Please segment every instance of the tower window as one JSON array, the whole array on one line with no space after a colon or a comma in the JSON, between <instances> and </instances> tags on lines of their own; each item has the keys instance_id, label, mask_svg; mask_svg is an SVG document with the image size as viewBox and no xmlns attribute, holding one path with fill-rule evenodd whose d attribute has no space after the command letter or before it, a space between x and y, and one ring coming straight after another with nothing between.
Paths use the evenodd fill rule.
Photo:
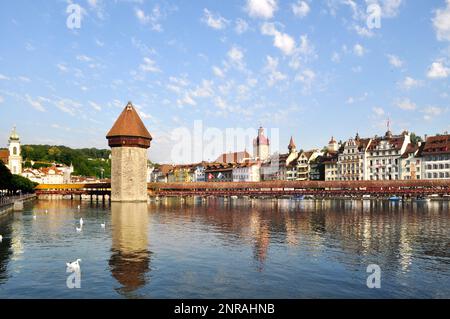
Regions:
<instances>
[{"instance_id":1,"label":"tower window","mask_svg":"<svg viewBox=\"0 0 450 319\"><path fill-rule=\"evenodd\" d=\"M17 155L17 147L13 147L13 155Z\"/></svg>"}]
</instances>

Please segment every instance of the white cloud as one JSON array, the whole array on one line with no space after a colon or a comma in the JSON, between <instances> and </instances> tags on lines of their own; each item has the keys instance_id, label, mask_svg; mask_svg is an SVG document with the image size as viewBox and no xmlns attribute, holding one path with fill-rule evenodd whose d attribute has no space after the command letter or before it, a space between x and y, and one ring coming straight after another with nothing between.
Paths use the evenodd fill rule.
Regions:
<instances>
[{"instance_id":1,"label":"white cloud","mask_svg":"<svg viewBox=\"0 0 450 319\"><path fill-rule=\"evenodd\" d=\"M62 72L68 72L68 68L64 63L60 63L56 65L58 69Z\"/></svg>"},{"instance_id":2,"label":"white cloud","mask_svg":"<svg viewBox=\"0 0 450 319\"><path fill-rule=\"evenodd\" d=\"M75 116L77 109L78 109L82 106L79 102L66 98L58 98L58 100L54 101L53 102L54 105L63 112L68 114L72 116Z\"/></svg>"},{"instance_id":3,"label":"white cloud","mask_svg":"<svg viewBox=\"0 0 450 319\"><path fill-rule=\"evenodd\" d=\"M183 98L184 99L178 99L177 102L178 106L181 106L179 107L186 105L196 106L197 104L196 102L189 93L186 93Z\"/></svg>"},{"instance_id":4,"label":"white cloud","mask_svg":"<svg viewBox=\"0 0 450 319\"><path fill-rule=\"evenodd\" d=\"M316 75L314 71L310 69L306 69L296 75L295 80L301 82L303 85L303 93L307 93L311 91L312 86L316 78Z\"/></svg>"},{"instance_id":5,"label":"white cloud","mask_svg":"<svg viewBox=\"0 0 450 319\"><path fill-rule=\"evenodd\" d=\"M278 59L267 55L266 60L266 64L264 70L264 72L268 73L267 85L272 86L275 84L279 81L286 80L287 76L279 71L278 70Z\"/></svg>"},{"instance_id":6,"label":"white cloud","mask_svg":"<svg viewBox=\"0 0 450 319\"><path fill-rule=\"evenodd\" d=\"M359 36L365 37L368 38L372 37L375 34L372 31L365 27L362 27L354 23L353 28Z\"/></svg>"},{"instance_id":7,"label":"white cloud","mask_svg":"<svg viewBox=\"0 0 450 319\"><path fill-rule=\"evenodd\" d=\"M231 64L238 68L239 69L243 69L244 67L244 62L243 57L244 59L244 54L242 50L239 48L235 46L234 46L228 51L227 55Z\"/></svg>"},{"instance_id":8,"label":"white cloud","mask_svg":"<svg viewBox=\"0 0 450 319\"><path fill-rule=\"evenodd\" d=\"M226 110L227 108L227 104L225 100L222 97L218 96L220 97L216 97L214 101L216 106L220 109L222 110Z\"/></svg>"},{"instance_id":9,"label":"white cloud","mask_svg":"<svg viewBox=\"0 0 450 319\"><path fill-rule=\"evenodd\" d=\"M91 62L93 59L85 55L79 55L75 57L77 58L76 59L83 62Z\"/></svg>"},{"instance_id":10,"label":"white cloud","mask_svg":"<svg viewBox=\"0 0 450 319\"><path fill-rule=\"evenodd\" d=\"M94 102L90 101L88 101L89 105L94 109L98 111L101 111L101 106Z\"/></svg>"},{"instance_id":11,"label":"white cloud","mask_svg":"<svg viewBox=\"0 0 450 319\"><path fill-rule=\"evenodd\" d=\"M10 78L5 75L1 74L0 75L0 80L10 80Z\"/></svg>"},{"instance_id":12,"label":"white cloud","mask_svg":"<svg viewBox=\"0 0 450 319\"><path fill-rule=\"evenodd\" d=\"M363 46L360 44L355 44L353 48L353 50L354 54L360 57L364 55L365 54L365 50Z\"/></svg>"},{"instance_id":13,"label":"white cloud","mask_svg":"<svg viewBox=\"0 0 450 319\"><path fill-rule=\"evenodd\" d=\"M298 1L297 3L293 3L291 7L292 7L292 10L295 15L301 18L306 17L310 11L310 8L307 2L303 1Z\"/></svg>"},{"instance_id":14,"label":"white cloud","mask_svg":"<svg viewBox=\"0 0 450 319\"><path fill-rule=\"evenodd\" d=\"M189 81L186 78L186 76L182 77L177 77L171 76L170 78L169 76L169 81L178 85L185 87L189 85Z\"/></svg>"},{"instance_id":15,"label":"white cloud","mask_svg":"<svg viewBox=\"0 0 450 319\"><path fill-rule=\"evenodd\" d=\"M408 90L413 88L418 87L422 85L422 82L411 77L407 76L404 80L399 83L400 87L405 89Z\"/></svg>"},{"instance_id":16,"label":"white cloud","mask_svg":"<svg viewBox=\"0 0 450 319\"><path fill-rule=\"evenodd\" d=\"M211 81L206 80L202 80L202 84L199 86L197 86L197 88L191 92L192 96L195 97L204 98L213 96L213 82Z\"/></svg>"},{"instance_id":17,"label":"white cloud","mask_svg":"<svg viewBox=\"0 0 450 319\"><path fill-rule=\"evenodd\" d=\"M276 0L247 0L247 4L246 9L248 13L251 17L255 17L259 18L268 19L272 18L275 12L278 8Z\"/></svg>"},{"instance_id":18,"label":"white cloud","mask_svg":"<svg viewBox=\"0 0 450 319\"><path fill-rule=\"evenodd\" d=\"M429 106L422 110L422 111L424 114L424 119L428 121L433 119L434 117L439 116L444 113L444 109L434 106Z\"/></svg>"},{"instance_id":19,"label":"white cloud","mask_svg":"<svg viewBox=\"0 0 450 319\"><path fill-rule=\"evenodd\" d=\"M264 35L269 35L274 37L274 40L273 45L279 49L286 55L290 55L294 52L296 45L295 41L292 37L285 33L279 32L281 31L276 30L275 25L272 23L267 23L267 22L262 25L261 29L261 33Z\"/></svg>"},{"instance_id":20,"label":"white cloud","mask_svg":"<svg viewBox=\"0 0 450 319\"><path fill-rule=\"evenodd\" d=\"M337 52L333 52L331 59L331 61L335 63L339 63L341 60L340 54Z\"/></svg>"},{"instance_id":21,"label":"white cloud","mask_svg":"<svg viewBox=\"0 0 450 319\"><path fill-rule=\"evenodd\" d=\"M315 58L316 56L314 47L309 40L308 35L305 34L300 36L300 43L299 47L295 48L291 61L290 60L289 65L292 69L296 70L300 68L302 64L302 62L308 62L309 57L310 58Z\"/></svg>"},{"instance_id":22,"label":"white cloud","mask_svg":"<svg viewBox=\"0 0 450 319\"><path fill-rule=\"evenodd\" d=\"M402 3L402 0L384 0L382 3L382 16L386 18L392 18L397 16L399 12L400 7Z\"/></svg>"},{"instance_id":23,"label":"white cloud","mask_svg":"<svg viewBox=\"0 0 450 319\"><path fill-rule=\"evenodd\" d=\"M4 97L0 95L0 103L1 105L4 101Z\"/></svg>"},{"instance_id":24,"label":"white cloud","mask_svg":"<svg viewBox=\"0 0 450 319\"><path fill-rule=\"evenodd\" d=\"M241 19L237 19L235 23L235 29L236 33L241 34L247 31L249 27L247 22L245 20Z\"/></svg>"},{"instance_id":25,"label":"white cloud","mask_svg":"<svg viewBox=\"0 0 450 319\"><path fill-rule=\"evenodd\" d=\"M149 19L150 19L149 16L146 15L144 11L140 9L136 9L135 12L135 14L139 21L144 24L148 23Z\"/></svg>"},{"instance_id":26,"label":"white cloud","mask_svg":"<svg viewBox=\"0 0 450 319\"><path fill-rule=\"evenodd\" d=\"M224 71L218 67L217 66L213 66L212 71L213 69L214 76L215 74L218 78L219 77L223 78L225 75Z\"/></svg>"},{"instance_id":27,"label":"white cloud","mask_svg":"<svg viewBox=\"0 0 450 319\"><path fill-rule=\"evenodd\" d=\"M28 103L35 109L38 111L43 112L45 112L46 111L43 105L42 104L42 99L37 98L39 99L33 100L27 93L25 97L25 98Z\"/></svg>"},{"instance_id":28,"label":"white cloud","mask_svg":"<svg viewBox=\"0 0 450 319\"><path fill-rule=\"evenodd\" d=\"M156 62L153 60L147 57L144 58L144 63L139 66L140 69L144 72L148 72L152 73L161 72L159 68L156 66Z\"/></svg>"},{"instance_id":29,"label":"white cloud","mask_svg":"<svg viewBox=\"0 0 450 319\"><path fill-rule=\"evenodd\" d=\"M219 30L224 29L229 23L230 22L218 14L215 14L211 13L208 9L204 8L204 14L202 18L202 21L210 27L214 29Z\"/></svg>"},{"instance_id":30,"label":"white cloud","mask_svg":"<svg viewBox=\"0 0 450 319\"><path fill-rule=\"evenodd\" d=\"M450 74L450 69L443 64L443 62L437 61L432 63L432 64L428 70L427 75L428 78L435 79L447 78Z\"/></svg>"},{"instance_id":31,"label":"white cloud","mask_svg":"<svg viewBox=\"0 0 450 319\"><path fill-rule=\"evenodd\" d=\"M405 99L397 100L395 104L395 105L399 108L403 110L407 110L411 111L416 109L417 108L416 104L411 101L410 99L404 98Z\"/></svg>"},{"instance_id":32,"label":"white cloud","mask_svg":"<svg viewBox=\"0 0 450 319\"><path fill-rule=\"evenodd\" d=\"M394 67L397 68L401 68L404 64L404 63L398 56L390 54L387 55L390 64Z\"/></svg>"},{"instance_id":33,"label":"white cloud","mask_svg":"<svg viewBox=\"0 0 450 319\"><path fill-rule=\"evenodd\" d=\"M368 96L368 94L366 91L362 96L358 97L349 97L346 102L348 104L353 104L357 102L362 102L366 100Z\"/></svg>"},{"instance_id":34,"label":"white cloud","mask_svg":"<svg viewBox=\"0 0 450 319\"><path fill-rule=\"evenodd\" d=\"M105 43L97 39L95 39L95 42L97 46L102 47L103 47Z\"/></svg>"},{"instance_id":35,"label":"white cloud","mask_svg":"<svg viewBox=\"0 0 450 319\"><path fill-rule=\"evenodd\" d=\"M311 44L309 40L308 35L305 34L300 36L300 45L298 49L299 53L303 55L310 55L314 54L314 48L312 44Z\"/></svg>"},{"instance_id":36,"label":"white cloud","mask_svg":"<svg viewBox=\"0 0 450 319\"><path fill-rule=\"evenodd\" d=\"M167 13L162 11L159 5L157 3L153 8L150 14L146 14L143 10L135 8L135 14L141 24L145 25L149 24L150 25L152 30L158 32L162 32L163 30L162 26L160 22L160 21L166 17Z\"/></svg>"},{"instance_id":37,"label":"white cloud","mask_svg":"<svg viewBox=\"0 0 450 319\"><path fill-rule=\"evenodd\" d=\"M446 8L436 10L436 13L434 18L432 19L434 28L435 28L436 32L437 39L441 41L450 41L450 0L447 0L446 3L447 4Z\"/></svg>"},{"instance_id":38,"label":"white cloud","mask_svg":"<svg viewBox=\"0 0 450 319\"><path fill-rule=\"evenodd\" d=\"M378 116L383 116L385 115L385 111L382 108L378 107L373 107L373 109L372 109L374 113Z\"/></svg>"},{"instance_id":39,"label":"white cloud","mask_svg":"<svg viewBox=\"0 0 450 319\"><path fill-rule=\"evenodd\" d=\"M31 79L25 76L19 76L18 79L23 82L31 82Z\"/></svg>"}]
</instances>

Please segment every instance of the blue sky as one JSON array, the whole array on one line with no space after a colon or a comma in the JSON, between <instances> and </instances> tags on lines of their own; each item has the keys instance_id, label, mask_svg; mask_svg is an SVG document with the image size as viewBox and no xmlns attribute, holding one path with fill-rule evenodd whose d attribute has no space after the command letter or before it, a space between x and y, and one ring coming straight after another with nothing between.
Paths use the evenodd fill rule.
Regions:
<instances>
[{"instance_id":1,"label":"blue sky","mask_svg":"<svg viewBox=\"0 0 450 319\"><path fill-rule=\"evenodd\" d=\"M171 139L172 131L179 127L192 127L195 120L203 120L203 127L228 128L257 128L260 124L270 130L279 128L279 143L284 151L292 134L299 148L308 149L325 145L332 135L344 141L359 131L361 136L381 135L386 131L386 120L390 118L392 130L398 133L405 129L422 134L441 133L450 129L450 1L374 0L279 1L272 0L186 1L113 0L32 1L19 0L0 2L0 134L1 146L6 145L11 127L16 123L23 143L63 144L74 147L107 147L105 135L129 99L135 104L154 139L149 153L152 160L163 162L177 161L171 154L171 148L177 141ZM83 8L80 29L69 29L66 24L69 14L65 11L71 2ZM376 2L381 9L381 27L370 29L367 24L367 6Z\"/></svg>"}]
</instances>

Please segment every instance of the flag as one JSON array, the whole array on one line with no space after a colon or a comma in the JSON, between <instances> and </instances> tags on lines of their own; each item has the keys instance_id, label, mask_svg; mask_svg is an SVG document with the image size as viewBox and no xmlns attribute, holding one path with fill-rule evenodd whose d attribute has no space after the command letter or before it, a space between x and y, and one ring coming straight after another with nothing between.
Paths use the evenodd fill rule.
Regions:
<instances>
[{"instance_id":1,"label":"flag","mask_svg":"<svg viewBox=\"0 0 450 319\"><path fill-rule=\"evenodd\" d=\"M223 174L221 173L220 172L217 176L218 179L222 179L223 178Z\"/></svg>"},{"instance_id":2,"label":"flag","mask_svg":"<svg viewBox=\"0 0 450 319\"><path fill-rule=\"evenodd\" d=\"M209 172L208 179L212 179L215 177L210 173Z\"/></svg>"}]
</instances>

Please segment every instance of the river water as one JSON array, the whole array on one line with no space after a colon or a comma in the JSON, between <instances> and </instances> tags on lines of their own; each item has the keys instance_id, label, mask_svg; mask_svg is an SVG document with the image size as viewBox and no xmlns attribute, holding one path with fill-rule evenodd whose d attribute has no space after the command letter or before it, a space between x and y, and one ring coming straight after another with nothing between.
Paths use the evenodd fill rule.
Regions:
<instances>
[{"instance_id":1,"label":"river water","mask_svg":"<svg viewBox=\"0 0 450 319\"><path fill-rule=\"evenodd\" d=\"M394 203L386 201L350 201L336 200L316 201L225 199L216 198L208 201L167 199L147 204L100 204L67 200L45 201L41 200L26 204L23 212L12 213L0 219L0 233L3 237L0 247L0 298L450 298L450 208L448 202L412 203ZM80 288L69 289L66 282L71 273L66 273L66 263L80 258L81 262ZM381 272L381 288L369 289L366 284L367 268L371 264L379 265ZM75 229L81 217L85 221L81 233Z\"/></svg>"}]
</instances>

